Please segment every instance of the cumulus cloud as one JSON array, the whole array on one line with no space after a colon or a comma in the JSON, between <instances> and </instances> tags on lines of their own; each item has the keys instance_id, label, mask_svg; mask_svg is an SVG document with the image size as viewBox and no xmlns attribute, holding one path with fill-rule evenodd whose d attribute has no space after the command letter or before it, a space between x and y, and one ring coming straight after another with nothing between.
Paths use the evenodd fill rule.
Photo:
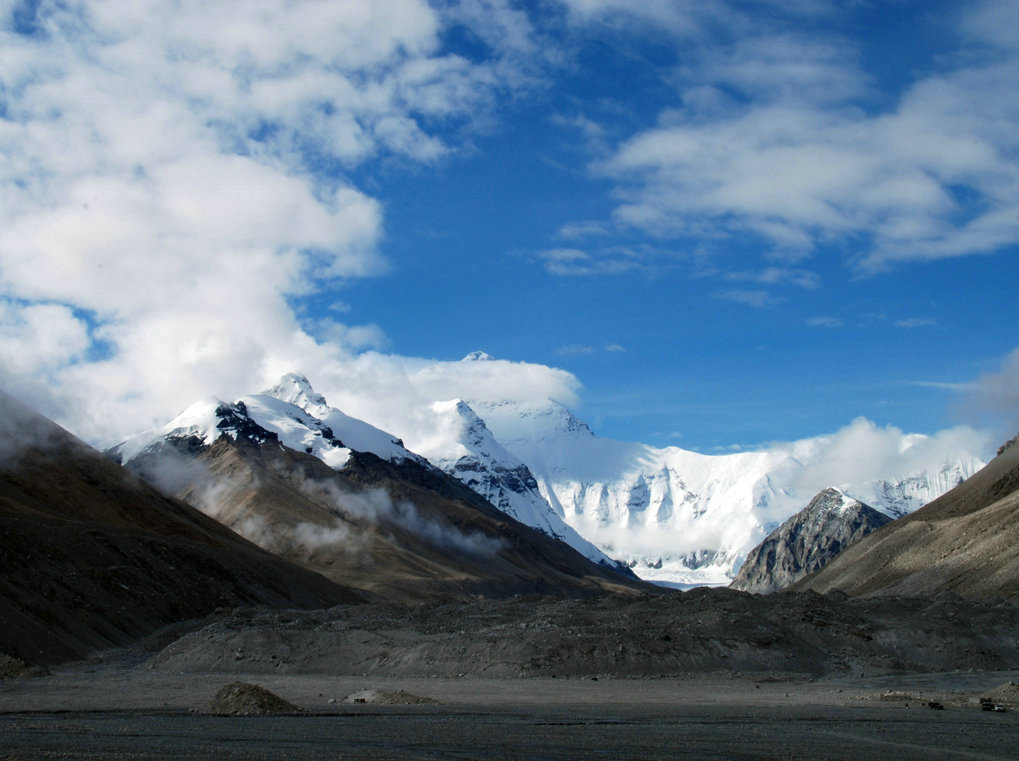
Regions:
<instances>
[{"instance_id":1,"label":"cumulus cloud","mask_svg":"<svg viewBox=\"0 0 1019 761\"><path fill-rule=\"evenodd\" d=\"M429 452L446 444L443 432L443 416L432 409L433 402L456 399L498 402L506 400L528 402L553 399L569 406L577 406L581 384L574 375L564 370L540 364L496 359L480 353L460 361L445 361L389 355L370 351L341 361L321 363L307 373L317 389L336 407L353 416L367 421L400 437L411 451Z\"/></svg>"},{"instance_id":2,"label":"cumulus cloud","mask_svg":"<svg viewBox=\"0 0 1019 761\"><path fill-rule=\"evenodd\" d=\"M866 76L848 42L836 37L793 37L769 27L760 33L730 22L723 33L701 32L706 57L687 65L680 74L680 103L662 111L658 125L623 140L609 158L597 162L594 170L618 183L617 225L675 238L700 231L707 222L736 235L769 242L775 253L799 258L830 242L853 242L859 268L870 272L899 262L997 252L1019 240L1019 140L1014 129L1019 101L1010 85L1019 73L1015 34L992 31L1013 12L1009 3L984 2L965 21L956 66L919 78L887 109L861 108L869 91ZM612 3L577 3L590 14Z\"/></svg>"},{"instance_id":3,"label":"cumulus cloud","mask_svg":"<svg viewBox=\"0 0 1019 761\"><path fill-rule=\"evenodd\" d=\"M790 486L797 492L812 496L827 486L858 484L880 479L900 479L923 470L933 464L951 461L961 453L987 453L992 444L989 433L964 426L943 430L931 435L907 434L895 426L879 426L865 418L859 418L833 434L775 446L772 451L790 455L796 462L805 464L797 472Z\"/></svg>"},{"instance_id":4,"label":"cumulus cloud","mask_svg":"<svg viewBox=\"0 0 1019 761\"><path fill-rule=\"evenodd\" d=\"M348 179L350 171L384 155L430 164L456 149L457 129L483 119L496 94L522 81L513 68L528 57L526 19L495 0L462 3L442 13L424 0L381 0L364 4L271 0L245 6L162 0L128 3L92 0L80 3L6 3L0 6L0 198L0 381L90 439L107 442L131 429L143 428L207 392L233 396L270 379L276 367L335 360L347 351L386 343L377 326L302 325L293 304L334 279L380 274L387 266L377 248L383 232L383 206ZM486 60L471 61L441 49L442 32L448 23L485 25L476 33L503 41ZM429 126L442 123L442 137Z\"/></svg>"}]
</instances>

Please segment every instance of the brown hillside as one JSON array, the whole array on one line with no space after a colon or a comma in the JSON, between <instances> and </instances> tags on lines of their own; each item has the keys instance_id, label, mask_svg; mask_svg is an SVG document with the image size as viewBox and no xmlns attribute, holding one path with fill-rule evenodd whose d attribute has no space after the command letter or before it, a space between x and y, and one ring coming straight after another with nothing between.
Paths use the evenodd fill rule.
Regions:
<instances>
[{"instance_id":1,"label":"brown hillside","mask_svg":"<svg viewBox=\"0 0 1019 761\"><path fill-rule=\"evenodd\" d=\"M355 594L322 577L274 557L184 503L162 496L132 473L0 391L0 621L0 650L29 662L48 663L80 657L94 650L128 643L166 625L205 616L219 607L257 604L278 607L322 607L360 599Z\"/></svg>"},{"instance_id":2,"label":"brown hillside","mask_svg":"<svg viewBox=\"0 0 1019 761\"><path fill-rule=\"evenodd\" d=\"M169 470L179 479L174 493L271 551L335 580L394 599L413 600L439 596L504 596L523 593L581 595L647 587L587 559L568 546L510 518L460 482L429 466L411 461L394 464L367 453L354 452L343 470L334 470L316 458L270 441L262 443L222 436L209 447L193 447L186 441L167 442L127 464L147 478Z\"/></svg>"},{"instance_id":3,"label":"brown hillside","mask_svg":"<svg viewBox=\"0 0 1019 761\"><path fill-rule=\"evenodd\" d=\"M793 589L825 592L841 590L853 595L898 595L931 596L949 592L971 599L1002 598L1019 602L1019 444L1004 448L986 467L962 484L926 506L872 533L840 554L824 568L794 585Z\"/></svg>"}]
</instances>

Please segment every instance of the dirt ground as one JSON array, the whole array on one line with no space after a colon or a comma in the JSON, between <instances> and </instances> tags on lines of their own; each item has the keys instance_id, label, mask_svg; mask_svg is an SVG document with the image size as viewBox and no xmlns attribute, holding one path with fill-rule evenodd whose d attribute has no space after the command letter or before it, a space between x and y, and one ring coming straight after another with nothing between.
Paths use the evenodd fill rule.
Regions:
<instances>
[{"instance_id":1,"label":"dirt ground","mask_svg":"<svg viewBox=\"0 0 1019 761\"><path fill-rule=\"evenodd\" d=\"M159 633L127 649L96 654L91 660L0 680L0 760L55 759L122 761L144 759L517 759L871 759L875 760L1019 759L1019 609L1001 604L981 605L955 600L853 600L815 594L760 597L718 590L674 595L578 600L531 598L409 607L377 604L295 612L242 609ZM257 685L300 709L296 713L258 716L217 716L209 706L217 692L234 681ZM1002 704L1002 712L980 710L982 695Z\"/></svg>"},{"instance_id":2,"label":"dirt ground","mask_svg":"<svg viewBox=\"0 0 1019 761\"><path fill-rule=\"evenodd\" d=\"M206 712L210 699L238 674L177 674L150 670L143 664L78 664L46 676L0 681L0 759L74 758L88 760L261 759L773 759L1016 759L1019 713L980 711L978 696L1019 678L1019 671L797 679L731 674L702 674L657 679L527 678L520 679L335 677L320 675L246 675L242 676L301 708L300 714L236 717L217 716ZM408 693L437 700L435 704L383 705L345 702L347 697L373 690ZM928 700L938 700L945 710L930 710Z\"/></svg>"}]
</instances>

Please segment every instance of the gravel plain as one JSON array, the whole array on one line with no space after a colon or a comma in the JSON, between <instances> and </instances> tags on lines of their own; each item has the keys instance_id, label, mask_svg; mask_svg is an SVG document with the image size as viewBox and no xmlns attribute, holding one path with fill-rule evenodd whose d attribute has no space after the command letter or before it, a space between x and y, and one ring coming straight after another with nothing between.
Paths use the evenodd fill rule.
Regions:
<instances>
[{"instance_id":1,"label":"gravel plain","mask_svg":"<svg viewBox=\"0 0 1019 761\"><path fill-rule=\"evenodd\" d=\"M1019 671L797 678L783 675L701 674L656 678L394 678L316 675L177 673L152 670L144 663L85 663L53 670L49 675L0 681L0 759L74 759L102 761L198 759L675 759L918 759L1016 759L1019 713L981 711L978 696L1019 678ZM211 697L226 684L239 679L255 683L301 708L295 715L223 716L207 712ZM351 702L350 697L373 691L408 693L438 702L398 706ZM945 706L944 710L930 710L931 699Z\"/></svg>"}]
</instances>

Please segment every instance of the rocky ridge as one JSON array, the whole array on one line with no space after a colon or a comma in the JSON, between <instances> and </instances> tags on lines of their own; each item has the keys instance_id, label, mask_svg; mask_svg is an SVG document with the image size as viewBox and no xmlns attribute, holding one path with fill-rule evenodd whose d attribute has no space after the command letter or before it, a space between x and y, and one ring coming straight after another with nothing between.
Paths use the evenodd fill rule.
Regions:
<instances>
[{"instance_id":1,"label":"rocky ridge","mask_svg":"<svg viewBox=\"0 0 1019 761\"><path fill-rule=\"evenodd\" d=\"M732 583L731 588L752 593L765 594L779 590L823 566L854 541L891 521L891 518L833 488L828 488L819 493L806 507L783 523L750 552Z\"/></svg>"}]
</instances>

